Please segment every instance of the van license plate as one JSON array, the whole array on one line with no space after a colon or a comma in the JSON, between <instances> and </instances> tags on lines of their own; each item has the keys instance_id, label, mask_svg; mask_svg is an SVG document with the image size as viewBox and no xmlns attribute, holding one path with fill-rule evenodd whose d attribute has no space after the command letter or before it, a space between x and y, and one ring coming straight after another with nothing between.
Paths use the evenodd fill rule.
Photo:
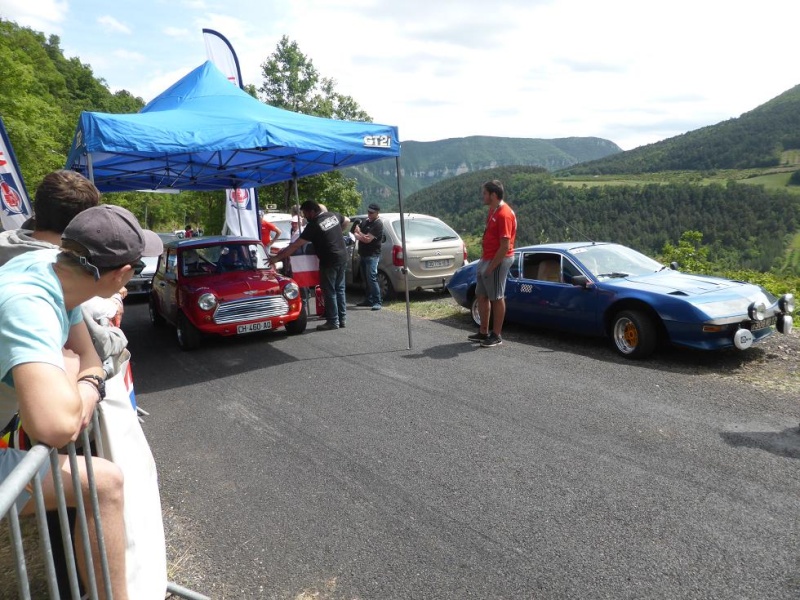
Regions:
<instances>
[{"instance_id":1,"label":"van license plate","mask_svg":"<svg viewBox=\"0 0 800 600\"><path fill-rule=\"evenodd\" d=\"M272 329L272 321L262 321L264 322L259 322L242 325L237 326L237 334L244 334L266 330Z\"/></svg>"},{"instance_id":2,"label":"van license plate","mask_svg":"<svg viewBox=\"0 0 800 600\"><path fill-rule=\"evenodd\" d=\"M448 267L450 264L450 260L435 260L433 261L426 261L426 268L430 269Z\"/></svg>"}]
</instances>

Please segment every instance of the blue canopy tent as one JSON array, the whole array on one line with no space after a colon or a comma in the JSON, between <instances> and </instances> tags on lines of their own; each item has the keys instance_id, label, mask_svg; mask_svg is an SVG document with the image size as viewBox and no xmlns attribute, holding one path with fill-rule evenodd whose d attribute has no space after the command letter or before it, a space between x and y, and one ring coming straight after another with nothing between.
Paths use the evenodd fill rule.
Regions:
<instances>
[{"instance_id":1,"label":"blue canopy tent","mask_svg":"<svg viewBox=\"0 0 800 600\"><path fill-rule=\"evenodd\" d=\"M216 190L259 187L391 157L396 158L399 207L402 215L399 166L400 145L397 127L363 122L342 121L300 114L266 105L231 83L211 61L207 61L174 84L135 114L81 113L65 168L83 173L103 192L128 191ZM403 245L405 251L405 229L401 219ZM409 325L409 349L412 343ZM406 293L408 321L410 315Z\"/></svg>"}]
</instances>

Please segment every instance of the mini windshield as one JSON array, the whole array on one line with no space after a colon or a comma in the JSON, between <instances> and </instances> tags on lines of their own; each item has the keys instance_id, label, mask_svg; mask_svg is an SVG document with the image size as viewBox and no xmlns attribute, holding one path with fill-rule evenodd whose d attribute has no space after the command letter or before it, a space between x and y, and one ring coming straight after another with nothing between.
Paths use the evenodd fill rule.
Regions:
<instances>
[{"instance_id":1,"label":"mini windshield","mask_svg":"<svg viewBox=\"0 0 800 600\"><path fill-rule=\"evenodd\" d=\"M260 269L267 269L267 258L263 248L260 244L229 244L196 248L187 248L181 253L182 274L188 277L207 274Z\"/></svg>"},{"instance_id":2,"label":"mini windshield","mask_svg":"<svg viewBox=\"0 0 800 600\"><path fill-rule=\"evenodd\" d=\"M599 279L621 278L632 276L638 276L656 272L662 269L663 265L652 259L632 249L616 244L598 244L571 249L569 252L589 270L593 276Z\"/></svg>"},{"instance_id":3,"label":"mini windshield","mask_svg":"<svg viewBox=\"0 0 800 600\"><path fill-rule=\"evenodd\" d=\"M423 218L415 218L405 220L405 225L406 241L412 243L425 243L459 239L458 234L452 229L441 221ZM401 234L400 220L398 219L392 223L392 227L399 238Z\"/></svg>"}]
</instances>

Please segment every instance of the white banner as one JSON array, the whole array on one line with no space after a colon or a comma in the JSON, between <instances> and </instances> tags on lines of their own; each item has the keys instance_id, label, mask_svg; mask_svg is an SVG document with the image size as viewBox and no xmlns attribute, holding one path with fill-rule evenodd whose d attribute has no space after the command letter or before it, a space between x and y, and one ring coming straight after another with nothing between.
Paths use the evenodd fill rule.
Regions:
<instances>
[{"instance_id":1,"label":"white banner","mask_svg":"<svg viewBox=\"0 0 800 600\"><path fill-rule=\"evenodd\" d=\"M235 235L256 239L261 239L260 224L255 196L255 190L251 188L226 189L226 220L224 234Z\"/></svg>"},{"instance_id":2,"label":"white banner","mask_svg":"<svg viewBox=\"0 0 800 600\"><path fill-rule=\"evenodd\" d=\"M251 188L246 189L226 189L226 220L224 233L257 239L261 237L256 189ZM226 38L216 31L208 29L202 29L208 59L236 86L243 88L237 56Z\"/></svg>"},{"instance_id":3,"label":"white banner","mask_svg":"<svg viewBox=\"0 0 800 600\"><path fill-rule=\"evenodd\" d=\"M9 140L1 117L0 119L0 218L3 229L10 230L19 229L24 222L32 216L31 205Z\"/></svg>"}]
</instances>

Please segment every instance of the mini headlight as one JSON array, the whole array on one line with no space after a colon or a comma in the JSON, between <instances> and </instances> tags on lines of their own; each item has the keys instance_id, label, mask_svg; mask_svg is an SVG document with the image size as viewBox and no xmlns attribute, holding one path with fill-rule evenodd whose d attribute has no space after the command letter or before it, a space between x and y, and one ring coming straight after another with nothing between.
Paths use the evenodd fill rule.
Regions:
<instances>
[{"instance_id":1,"label":"mini headlight","mask_svg":"<svg viewBox=\"0 0 800 600\"><path fill-rule=\"evenodd\" d=\"M299 296L300 292L298 285L294 282L290 282L284 287L283 292L284 297L288 300L294 300Z\"/></svg>"},{"instance_id":2,"label":"mini headlight","mask_svg":"<svg viewBox=\"0 0 800 600\"><path fill-rule=\"evenodd\" d=\"M790 314L794 312L795 308L794 295L789 293L782 296L779 300L779 308L783 313Z\"/></svg>"},{"instance_id":3,"label":"mini headlight","mask_svg":"<svg viewBox=\"0 0 800 600\"><path fill-rule=\"evenodd\" d=\"M210 310L216 306L217 300L213 293L205 293L198 297L197 303L200 309L206 311Z\"/></svg>"},{"instance_id":4,"label":"mini headlight","mask_svg":"<svg viewBox=\"0 0 800 600\"><path fill-rule=\"evenodd\" d=\"M748 315L750 319L756 321L760 321L765 319L766 305L762 302L754 302L749 306L748 311Z\"/></svg>"}]
</instances>

